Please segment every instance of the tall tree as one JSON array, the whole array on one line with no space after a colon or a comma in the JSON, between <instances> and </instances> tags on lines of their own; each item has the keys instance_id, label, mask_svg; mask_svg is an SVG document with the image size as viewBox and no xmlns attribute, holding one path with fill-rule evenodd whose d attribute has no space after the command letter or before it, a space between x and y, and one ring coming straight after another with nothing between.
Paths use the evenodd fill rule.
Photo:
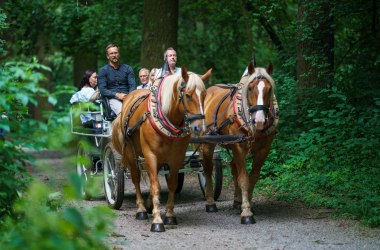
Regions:
<instances>
[{"instance_id":1,"label":"tall tree","mask_svg":"<svg viewBox=\"0 0 380 250\"><path fill-rule=\"evenodd\" d=\"M91 69L96 70L98 66L97 63L97 54L94 50L92 45L92 41L88 42L79 44L79 46L74 47L73 54L73 74L74 84L79 87L83 74L86 69ZM84 23L89 17L86 11L85 14L79 16L79 12L77 18L77 19L73 28L76 32L76 37L81 37L81 29ZM89 7L92 1L86 0L78 0L77 3L78 8L84 9Z\"/></svg>"},{"instance_id":2,"label":"tall tree","mask_svg":"<svg viewBox=\"0 0 380 250\"><path fill-rule=\"evenodd\" d=\"M163 53L167 47L177 48L178 15L179 7L179 0L144 0L144 18L141 53L141 67L153 68L161 66L163 58Z\"/></svg>"},{"instance_id":3,"label":"tall tree","mask_svg":"<svg viewBox=\"0 0 380 250\"><path fill-rule=\"evenodd\" d=\"M298 83L297 92L299 100L314 94L313 90L315 90L327 87L329 83L331 83L333 79L334 59L333 55L334 41L332 3L328 0L320 0L316 1L308 0L299 0L298 14L299 42L297 48L297 75Z\"/></svg>"}]
</instances>

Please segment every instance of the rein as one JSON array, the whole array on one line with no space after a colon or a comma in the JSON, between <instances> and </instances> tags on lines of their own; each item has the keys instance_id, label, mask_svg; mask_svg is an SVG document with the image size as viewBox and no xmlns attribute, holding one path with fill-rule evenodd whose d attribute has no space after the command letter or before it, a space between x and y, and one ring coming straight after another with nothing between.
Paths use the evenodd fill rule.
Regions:
<instances>
[{"instance_id":1,"label":"rein","mask_svg":"<svg viewBox=\"0 0 380 250\"><path fill-rule=\"evenodd\" d=\"M221 117L227 112L229 104L233 101L233 97L238 89L237 85L234 85L229 83L226 85L214 85L217 86L217 87L230 90L219 102L215 109L212 117L213 121L213 122L207 125L206 127L211 129L211 134L216 134L222 129L228 125L233 123L235 119L232 117L230 117L225 120L218 126L217 127L217 122L221 119L217 119L217 116L220 108L223 102L230 96L230 100L226 107L221 114L220 118ZM209 127L214 126L211 128Z\"/></svg>"}]
</instances>

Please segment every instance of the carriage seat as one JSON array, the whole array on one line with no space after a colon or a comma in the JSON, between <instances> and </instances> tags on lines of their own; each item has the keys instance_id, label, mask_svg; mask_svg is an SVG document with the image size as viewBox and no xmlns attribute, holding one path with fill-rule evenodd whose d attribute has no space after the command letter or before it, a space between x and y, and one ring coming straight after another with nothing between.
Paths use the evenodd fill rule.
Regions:
<instances>
[{"instance_id":1,"label":"carriage seat","mask_svg":"<svg viewBox=\"0 0 380 250\"><path fill-rule=\"evenodd\" d=\"M72 104L71 118L72 120L72 129L74 132L92 134L102 134L102 121L99 103L93 102L77 102Z\"/></svg>"},{"instance_id":2,"label":"carriage seat","mask_svg":"<svg viewBox=\"0 0 380 250\"><path fill-rule=\"evenodd\" d=\"M103 119L107 121L113 121L117 116L113 110L112 110L110 106L109 99L105 97L101 97L101 102L103 110Z\"/></svg>"}]
</instances>

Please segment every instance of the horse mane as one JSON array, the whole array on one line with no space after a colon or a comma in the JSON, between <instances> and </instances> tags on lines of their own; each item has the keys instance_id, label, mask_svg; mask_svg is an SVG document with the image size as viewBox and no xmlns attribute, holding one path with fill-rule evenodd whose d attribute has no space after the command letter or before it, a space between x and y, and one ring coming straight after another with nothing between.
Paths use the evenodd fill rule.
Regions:
<instances>
[{"instance_id":1,"label":"horse mane","mask_svg":"<svg viewBox=\"0 0 380 250\"><path fill-rule=\"evenodd\" d=\"M161 91L161 98L162 110L166 115L172 108L172 104L175 103L171 100L175 100L176 96L173 93L174 89L174 85L177 83L177 88L178 92L182 83L183 79L182 80L182 75L178 74L173 74L175 75L170 75L165 78ZM202 80L201 79L198 75L192 72L188 72L189 79L186 85L186 90L190 91L196 88L200 90L201 91L205 90L205 87Z\"/></svg>"}]
</instances>

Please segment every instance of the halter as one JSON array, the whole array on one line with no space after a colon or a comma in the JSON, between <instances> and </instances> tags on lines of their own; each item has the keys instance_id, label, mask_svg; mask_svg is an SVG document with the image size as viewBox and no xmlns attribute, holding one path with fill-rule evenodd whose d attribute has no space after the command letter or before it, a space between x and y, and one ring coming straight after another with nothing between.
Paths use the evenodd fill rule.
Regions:
<instances>
[{"instance_id":1,"label":"halter","mask_svg":"<svg viewBox=\"0 0 380 250\"><path fill-rule=\"evenodd\" d=\"M254 124L256 123L254 118L252 114L258 111L264 111L266 119L267 120L268 120L268 116L270 108L270 106L266 105L255 105L253 106L248 106L248 108L247 109L250 116L250 123ZM253 81L256 79L267 79L264 75L260 74L258 75L251 80Z\"/></svg>"}]
</instances>

